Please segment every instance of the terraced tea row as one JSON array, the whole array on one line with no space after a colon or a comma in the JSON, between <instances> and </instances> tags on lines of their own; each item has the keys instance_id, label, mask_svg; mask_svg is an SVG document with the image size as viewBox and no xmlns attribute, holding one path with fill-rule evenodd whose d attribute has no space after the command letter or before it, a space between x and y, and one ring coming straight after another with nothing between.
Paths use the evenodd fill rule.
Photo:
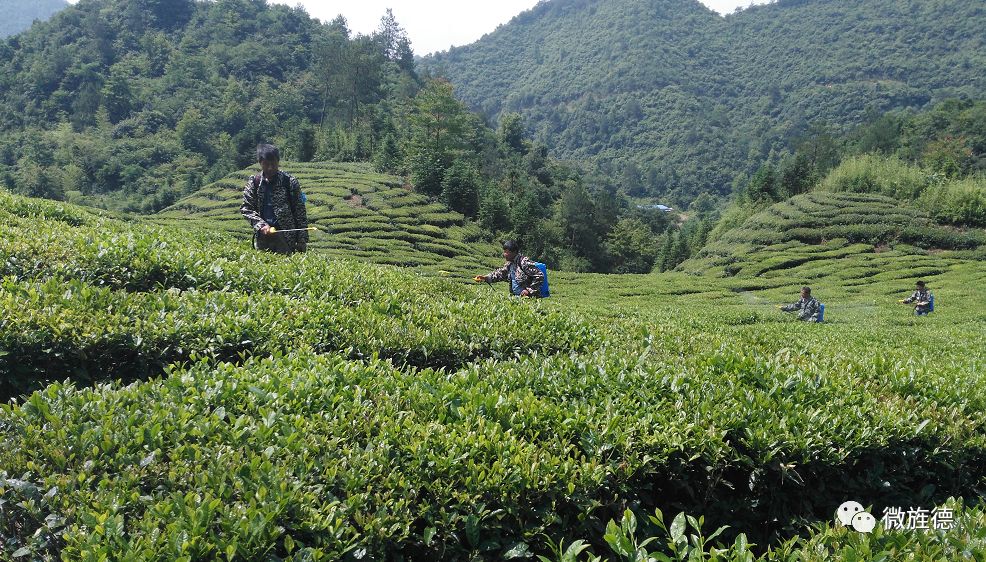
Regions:
<instances>
[{"instance_id":1,"label":"terraced tea row","mask_svg":"<svg viewBox=\"0 0 986 562\"><path fill-rule=\"evenodd\" d=\"M724 244L741 243L768 245L794 241L815 244L830 239L841 238L853 243L883 244L894 243L910 244L925 249L943 249L956 250L976 248L986 244L986 234L978 230L963 231L938 225L925 214L885 196L816 192L794 197L748 219L740 228L729 231L722 239Z\"/></svg>"},{"instance_id":2,"label":"terraced tea row","mask_svg":"<svg viewBox=\"0 0 986 562\"><path fill-rule=\"evenodd\" d=\"M974 229L959 229L938 225L922 212L884 196L863 194L816 192L791 198L749 218L741 227L729 231L679 268L684 271L732 278L731 285L744 290L764 289L803 284L826 286L833 292L859 293L859 287L874 284L883 286L895 281L938 276L966 260L985 257L986 231Z\"/></svg>"},{"instance_id":3,"label":"terraced tea row","mask_svg":"<svg viewBox=\"0 0 986 562\"><path fill-rule=\"evenodd\" d=\"M129 294L73 281L54 280L39 284L17 282L9 278L0 283L0 307L5 311L0 323L0 372L4 373L0 387L3 400L34 390L51 381L70 378L82 384L114 379L132 380L157 375L170 363L202 356L215 360L236 360L242 357L305 349L357 358L380 356L401 365L457 367L483 357L505 358L534 352L552 353L584 350L593 344L592 329L560 315L491 298L454 300L442 295L433 298L427 307L415 306L398 294L350 305L319 297L196 291Z\"/></svg>"},{"instance_id":4,"label":"terraced tea row","mask_svg":"<svg viewBox=\"0 0 986 562\"><path fill-rule=\"evenodd\" d=\"M328 256L355 258L382 264L421 267L429 271L453 271L463 274L488 268L496 262L496 246L486 239L478 227L444 206L412 191L398 178L373 172L369 165L329 163L284 163L281 167L299 180L306 195L309 222L323 231L312 236L310 248ZM239 214L243 188L249 175L258 172L258 167L236 173L210 185L161 212L154 221L160 224L172 224L187 229L220 229L244 240L250 235L248 226Z\"/></svg>"}]
</instances>

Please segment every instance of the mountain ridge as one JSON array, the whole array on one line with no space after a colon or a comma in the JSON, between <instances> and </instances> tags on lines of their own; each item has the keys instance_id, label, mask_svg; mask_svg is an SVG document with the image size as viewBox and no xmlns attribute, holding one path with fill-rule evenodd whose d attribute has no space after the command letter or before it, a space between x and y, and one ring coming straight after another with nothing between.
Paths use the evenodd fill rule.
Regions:
<instances>
[{"instance_id":1,"label":"mountain ridge","mask_svg":"<svg viewBox=\"0 0 986 562\"><path fill-rule=\"evenodd\" d=\"M617 0L610 2L545 2L473 44L423 59L422 66L449 79L464 102L492 118L514 112L522 114L531 130L561 158L593 158L603 170L617 176L630 168L627 192L689 199L704 191L728 195L737 176L750 173L773 153L790 150L813 124L820 123L842 132L867 120L870 115L900 108L922 108L948 97L975 98L986 88L986 46L975 30L986 25L986 10L953 0L930 4L913 1L870 0L848 7L836 2L788 1L754 7L722 18L696 1ZM586 31L571 38L544 30L570 25ZM573 58L572 54L592 52L605 56ZM574 72L562 71L575 64Z\"/></svg>"}]
</instances>

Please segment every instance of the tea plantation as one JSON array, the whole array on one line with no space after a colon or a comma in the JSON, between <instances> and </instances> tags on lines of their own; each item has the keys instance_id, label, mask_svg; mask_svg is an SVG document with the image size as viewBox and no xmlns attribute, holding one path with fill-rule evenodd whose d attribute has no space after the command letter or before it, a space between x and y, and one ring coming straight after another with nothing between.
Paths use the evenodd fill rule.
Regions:
<instances>
[{"instance_id":1,"label":"tea plantation","mask_svg":"<svg viewBox=\"0 0 986 562\"><path fill-rule=\"evenodd\" d=\"M986 481L986 370L986 263L980 258L982 231L950 229L874 195L803 195L759 214L671 274L617 276L552 273L552 298L536 303L410 269L355 261L353 257L458 271L486 271L489 247L464 225L445 241L438 209L403 214L415 196L359 173L364 210L336 200L353 194L344 166L313 166L304 184L316 222L331 229L308 255L285 258L254 253L242 237L246 224L235 213L242 178L214 185L149 222L0 193L0 368L3 396L15 399L0 408L0 560L483 560L522 559L567 560L980 560L986 556L986 517L978 506ZM954 529L859 532L832 525L835 508L847 500L859 501L879 519L890 506L955 509ZM808 282L827 306L825 325L800 324L775 309ZM926 278L940 303L934 315L918 318L896 300L907 295L916 277ZM436 258L423 238L400 242L399 232L413 225L438 227L432 238L455 253ZM345 229L363 219L374 229Z\"/></svg>"},{"instance_id":2,"label":"tea plantation","mask_svg":"<svg viewBox=\"0 0 986 562\"><path fill-rule=\"evenodd\" d=\"M500 265L488 258L497 255L496 246L485 239L477 225L466 222L462 215L411 190L399 178L374 172L369 164L319 163L284 162L281 168L298 179L306 195L309 222L322 230L311 237L311 248L331 257L346 257L382 264L424 268L431 271L463 271ZM246 240L250 235L248 225L239 214L243 189L248 177L260 171L256 165L209 185L159 213L160 224L175 224L186 229L221 230Z\"/></svg>"},{"instance_id":3,"label":"tea plantation","mask_svg":"<svg viewBox=\"0 0 986 562\"><path fill-rule=\"evenodd\" d=\"M825 192L818 191L797 196L776 204L746 220L741 226L728 231L718 240L707 245L698 256L679 267L683 271L733 279L726 285L734 287L765 288L805 282L838 287L841 292L858 293L875 283L900 290L900 281L941 274L966 261L986 260L986 231L940 225L919 210L882 195Z\"/></svg>"}]
</instances>

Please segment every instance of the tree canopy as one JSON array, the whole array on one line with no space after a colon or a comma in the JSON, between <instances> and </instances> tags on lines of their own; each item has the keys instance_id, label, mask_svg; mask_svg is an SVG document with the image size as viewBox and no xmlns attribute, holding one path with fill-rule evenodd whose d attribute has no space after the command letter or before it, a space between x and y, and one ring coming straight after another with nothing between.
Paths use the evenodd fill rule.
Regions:
<instances>
[{"instance_id":1,"label":"tree canopy","mask_svg":"<svg viewBox=\"0 0 986 562\"><path fill-rule=\"evenodd\" d=\"M68 7L50 20L0 43L0 171L15 191L129 210L148 211L160 208L210 180L252 163L254 146L263 141L279 143L287 159L368 160L374 153L395 105L412 98L421 84L409 62L410 42L391 14L385 14L379 31L368 36L352 35L342 18L323 25L299 8L270 5L261 0L218 0L210 3L191 0L92 0Z\"/></svg>"}]
</instances>

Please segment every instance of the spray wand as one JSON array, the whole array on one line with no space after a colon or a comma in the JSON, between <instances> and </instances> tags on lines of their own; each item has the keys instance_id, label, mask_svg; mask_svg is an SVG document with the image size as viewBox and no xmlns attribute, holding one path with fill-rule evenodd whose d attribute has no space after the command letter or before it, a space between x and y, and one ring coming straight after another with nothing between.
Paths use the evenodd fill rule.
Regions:
<instances>
[{"instance_id":1,"label":"spray wand","mask_svg":"<svg viewBox=\"0 0 986 562\"><path fill-rule=\"evenodd\" d=\"M293 232L310 231L318 231L317 227L312 226L312 227L303 228L297 229L291 229L279 230L274 227L270 227L269 232L270 234L281 233Z\"/></svg>"}]
</instances>

